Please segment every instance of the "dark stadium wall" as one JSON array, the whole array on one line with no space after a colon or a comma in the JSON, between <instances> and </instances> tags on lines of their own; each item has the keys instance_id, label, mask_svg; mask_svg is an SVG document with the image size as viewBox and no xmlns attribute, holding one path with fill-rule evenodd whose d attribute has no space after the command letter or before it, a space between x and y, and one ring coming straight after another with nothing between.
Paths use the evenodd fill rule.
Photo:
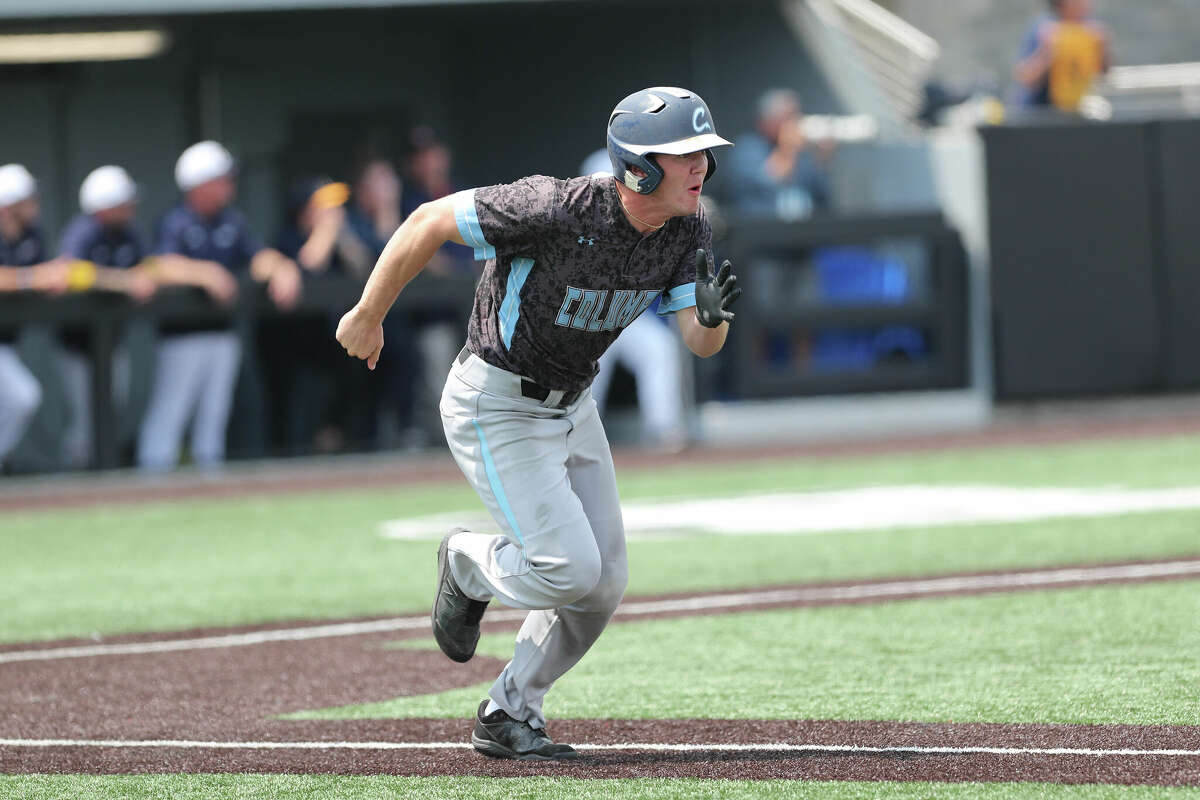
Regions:
<instances>
[{"instance_id":1,"label":"dark stadium wall","mask_svg":"<svg viewBox=\"0 0 1200 800\"><path fill-rule=\"evenodd\" d=\"M1195 186L1200 177L1200 120L1097 123L1063 120L982 129L986 142L994 338L997 395L1001 400L1193 390L1200 385L1200 351L1194 345L1200 333L1200 278L1195 266L1200 237L1195 221L1200 209Z\"/></svg>"},{"instance_id":2,"label":"dark stadium wall","mask_svg":"<svg viewBox=\"0 0 1200 800\"><path fill-rule=\"evenodd\" d=\"M282 194L291 170L288 141L296 127L372 116L431 123L454 148L457 180L470 185L502 181L536 172L570 176L589 152L603 145L606 115L624 94L647 85L678 84L703 92L726 137L750 129L758 93L777 84L799 89L810 111L839 111L829 90L771 1L724 2L607 2L462 6L361 11L204 15L158 20L173 36L169 53L151 61L66 65L8 70L0 79L0 103L21 110L20 124L0 126L0 158L26 163L42 182L46 228L54 238L77 208L77 189L86 172L103 163L122 163L140 183L146 227L177 199L171 174L176 156L190 142L209 137L221 139L239 160L240 205L264 234L271 236L281 223ZM346 141L345 152L353 153L362 141Z\"/></svg>"}]
</instances>

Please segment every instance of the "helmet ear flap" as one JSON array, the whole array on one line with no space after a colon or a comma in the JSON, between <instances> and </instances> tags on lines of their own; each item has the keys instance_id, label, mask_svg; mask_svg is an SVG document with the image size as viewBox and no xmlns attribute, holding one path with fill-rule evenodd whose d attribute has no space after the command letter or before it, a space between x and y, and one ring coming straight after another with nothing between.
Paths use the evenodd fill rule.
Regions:
<instances>
[{"instance_id":1,"label":"helmet ear flap","mask_svg":"<svg viewBox=\"0 0 1200 800\"><path fill-rule=\"evenodd\" d=\"M717 161L713 152L710 148L704 151L706 155L708 165L704 181L707 182L715 172L717 167Z\"/></svg>"},{"instance_id":2,"label":"helmet ear flap","mask_svg":"<svg viewBox=\"0 0 1200 800\"><path fill-rule=\"evenodd\" d=\"M663 179L664 173L662 169L650 155L638 155L621 146L610 134L608 141L608 150L614 169L614 175L627 187L640 194L648 194L654 191ZM631 167L636 167L645 173L645 177L639 177L631 171Z\"/></svg>"}]
</instances>

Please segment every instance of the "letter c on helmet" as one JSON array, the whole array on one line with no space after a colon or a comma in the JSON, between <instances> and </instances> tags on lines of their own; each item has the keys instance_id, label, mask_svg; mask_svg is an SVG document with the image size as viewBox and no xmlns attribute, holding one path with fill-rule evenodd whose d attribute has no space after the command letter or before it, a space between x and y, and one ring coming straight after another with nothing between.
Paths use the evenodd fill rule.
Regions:
<instances>
[{"instance_id":1,"label":"letter c on helmet","mask_svg":"<svg viewBox=\"0 0 1200 800\"><path fill-rule=\"evenodd\" d=\"M713 130L710 123L706 118L701 125L700 120L705 116L705 112L703 108L698 107L693 110L692 121L693 129L698 133L708 130Z\"/></svg>"}]
</instances>

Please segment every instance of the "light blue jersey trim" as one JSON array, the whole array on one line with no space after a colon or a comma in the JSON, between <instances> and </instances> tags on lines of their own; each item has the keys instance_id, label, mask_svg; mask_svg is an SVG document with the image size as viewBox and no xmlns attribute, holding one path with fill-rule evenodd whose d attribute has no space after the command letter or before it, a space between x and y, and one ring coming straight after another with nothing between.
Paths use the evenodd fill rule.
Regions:
<instances>
[{"instance_id":1,"label":"light blue jersey trim","mask_svg":"<svg viewBox=\"0 0 1200 800\"><path fill-rule=\"evenodd\" d=\"M696 305L695 294L695 283L693 282L675 287L664 293L657 312L661 316Z\"/></svg>"},{"instance_id":2,"label":"light blue jersey trim","mask_svg":"<svg viewBox=\"0 0 1200 800\"><path fill-rule=\"evenodd\" d=\"M506 348L510 348L511 341L520 312L520 293L527 278L534 265L534 260L529 258L515 258L511 265L506 287L506 294L498 315L501 337Z\"/></svg>"},{"instance_id":3,"label":"light blue jersey trim","mask_svg":"<svg viewBox=\"0 0 1200 800\"><path fill-rule=\"evenodd\" d=\"M466 244L474 249L474 256L476 260L485 260L496 256L495 248L487 242L479 222L474 200L475 190L471 189L457 192L452 197L456 224L460 234Z\"/></svg>"},{"instance_id":4,"label":"light blue jersey trim","mask_svg":"<svg viewBox=\"0 0 1200 800\"><path fill-rule=\"evenodd\" d=\"M491 490L503 515L519 541L520 545L524 548L524 542L522 534L506 495L485 436L477 419L472 419L472 424L478 435L481 447L481 454Z\"/></svg>"}]
</instances>

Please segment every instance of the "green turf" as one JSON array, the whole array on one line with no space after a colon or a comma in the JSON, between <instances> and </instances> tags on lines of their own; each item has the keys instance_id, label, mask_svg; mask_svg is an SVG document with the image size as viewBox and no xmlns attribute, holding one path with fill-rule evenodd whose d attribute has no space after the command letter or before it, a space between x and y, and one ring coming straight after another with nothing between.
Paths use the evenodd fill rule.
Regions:
<instances>
[{"instance_id":1,"label":"green turf","mask_svg":"<svg viewBox=\"0 0 1200 800\"><path fill-rule=\"evenodd\" d=\"M549 717L815 719L1200 725L1200 626L1200 592L1195 581L919 600L882 604L773 611L612 624L585 659L556 685L546 704ZM326 717L470 716L488 686L481 686L300 715ZM512 634L497 634L482 638L479 652L506 658L511 655Z\"/></svg>"},{"instance_id":2,"label":"green turf","mask_svg":"<svg viewBox=\"0 0 1200 800\"><path fill-rule=\"evenodd\" d=\"M830 458L810 458L708 467L702 464L683 468L620 472L622 496L628 499L636 496L695 495L698 486L736 491L757 491L783 481L786 486L808 489L880 484L932 484L983 483L1020 486L1056 485L1091 486L1117 485L1141 488L1200 485L1200 436L1174 436L1036 445L1011 445L930 452Z\"/></svg>"},{"instance_id":3,"label":"green turf","mask_svg":"<svg viewBox=\"0 0 1200 800\"><path fill-rule=\"evenodd\" d=\"M391 541L378 537L381 520L479 507L466 484L354 492L324 493L58 511L9 513L0 518L0 606L13 612L0 616L0 642L283 620L419 612L427 606L433 577L433 542ZM632 541L630 594L832 579L1197 554L1200 511L1021 524L801 536L710 537L676 541ZM813 489L894 483L953 483L1159 486L1200 484L1200 438L1172 438L983 450L624 471L620 474L624 498L679 497L715 490L726 493Z\"/></svg>"},{"instance_id":4,"label":"green turf","mask_svg":"<svg viewBox=\"0 0 1200 800\"><path fill-rule=\"evenodd\" d=\"M677 780L662 779L610 780L583 780L555 778L494 779L478 778L424 778L267 775L105 776L35 775L0 777L0 796L37 800L108 800L118 798L154 798L158 800L206 800L210 798L269 800L369 800L381 798L413 798L421 800L606 800L635 797L639 800L755 800L774 797L782 800L891 798L895 800L925 800L932 797L971 800L1177 800L1200 797L1200 789L1175 787L1047 784L1039 783L899 783Z\"/></svg>"}]
</instances>

